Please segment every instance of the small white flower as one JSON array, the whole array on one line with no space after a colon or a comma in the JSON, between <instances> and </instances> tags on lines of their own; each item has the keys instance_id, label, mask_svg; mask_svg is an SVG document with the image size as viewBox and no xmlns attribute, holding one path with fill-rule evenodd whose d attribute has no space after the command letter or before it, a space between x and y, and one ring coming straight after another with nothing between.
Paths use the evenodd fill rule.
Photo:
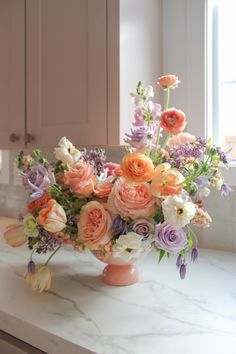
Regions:
<instances>
[{"instance_id":1,"label":"small white flower","mask_svg":"<svg viewBox=\"0 0 236 354\"><path fill-rule=\"evenodd\" d=\"M73 145L66 137L62 137L59 142L57 147L54 150L55 157L59 160L66 164L72 165L73 164L79 161L81 157L81 152L73 146Z\"/></svg>"},{"instance_id":2,"label":"small white flower","mask_svg":"<svg viewBox=\"0 0 236 354\"><path fill-rule=\"evenodd\" d=\"M198 195L200 198L204 197L208 197L210 194L210 189L207 187L203 187L205 188L199 189L198 194Z\"/></svg>"},{"instance_id":3,"label":"small white flower","mask_svg":"<svg viewBox=\"0 0 236 354\"><path fill-rule=\"evenodd\" d=\"M192 202L181 196L169 196L163 201L162 206L165 221L171 225L181 228L188 224L194 216L196 212L196 207Z\"/></svg>"},{"instance_id":4,"label":"small white flower","mask_svg":"<svg viewBox=\"0 0 236 354\"><path fill-rule=\"evenodd\" d=\"M144 90L144 94L147 100L148 99L151 97L154 97L154 91L152 86L151 85L147 86Z\"/></svg>"},{"instance_id":5,"label":"small white flower","mask_svg":"<svg viewBox=\"0 0 236 354\"><path fill-rule=\"evenodd\" d=\"M133 232L129 232L129 233L125 235L121 235L117 241L116 239L116 242L112 249L112 255L116 258L120 258L124 260L124 261L128 261L133 258L137 258L142 252L143 251L142 242L143 236L137 234Z\"/></svg>"}]
</instances>

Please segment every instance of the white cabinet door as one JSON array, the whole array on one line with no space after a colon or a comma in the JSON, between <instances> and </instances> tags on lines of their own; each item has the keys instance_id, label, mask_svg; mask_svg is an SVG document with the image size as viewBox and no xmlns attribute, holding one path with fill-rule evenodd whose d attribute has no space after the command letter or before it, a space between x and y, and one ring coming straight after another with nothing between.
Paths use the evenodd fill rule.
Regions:
<instances>
[{"instance_id":1,"label":"white cabinet door","mask_svg":"<svg viewBox=\"0 0 236 354\"><path fill-rule=\"evenodd\" d=\"M0 84L0 148L22 148L24 139L25 107L25 89L24 80L25 64L24 60L25 54L24 42L25 38L25 28L24 15L25 11L24 0L0 0Z\"/></svg>"},{"instance_id":2,"label":"white cabinet door","mask_svg":"<svg viewBox=\"0 0 236 354\"><path fill-rule=\"evenodd\" d=\"M41 147L54 146L61 136L66 136L77 145L95 145L107 143L107 100L106 67L106 0L26 0L26 27L27 39L26 43L27 61L27 111L26 115L27 125L27 132L36 139L29 144L29 148L34 146Z\"/></svg>"}]
</instances>

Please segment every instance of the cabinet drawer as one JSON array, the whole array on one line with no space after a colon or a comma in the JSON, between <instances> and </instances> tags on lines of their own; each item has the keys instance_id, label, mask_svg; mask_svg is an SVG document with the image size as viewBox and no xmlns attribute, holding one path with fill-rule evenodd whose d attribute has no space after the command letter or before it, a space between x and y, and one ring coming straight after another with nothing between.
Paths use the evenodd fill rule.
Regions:
<instances>
[{"instance_id":1,"label":"cabinet drawer","mask_svg":"<svg viewBox=\"0 0 236 354\"><path fill-rule=\"evenodd\" d=\"M0 354L46 354L46 353L12 336L4 332L0 331Z\"/></svg>"}]
</instances>

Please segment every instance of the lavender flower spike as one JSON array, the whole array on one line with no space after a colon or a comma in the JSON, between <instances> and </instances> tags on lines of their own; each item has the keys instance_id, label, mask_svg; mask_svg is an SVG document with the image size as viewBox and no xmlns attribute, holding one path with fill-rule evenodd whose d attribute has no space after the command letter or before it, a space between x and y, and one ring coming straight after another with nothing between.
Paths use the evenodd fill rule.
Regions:
<instances>
[{"instance_id":1,"label":"lavender flower spike","mask_svg":"<svg viewBox=\"0 0 236 354\"><path fill-rule=\"evenodd\" d=\"M191 255L191 261L194 262L198 259L199 255L199 253L198 249L194 247L192 250Z\"/></svg>"},{"instance_id":2,"label":"lavender flower spike","mask_svg":"<svg viewBox=\"0 0 236 354\"><path fill-rule=\"evenodd\" d=\"M184 259L182 255L180 254L179 253L176 263L177 268L181 268L179 267L184 263Z\"/></svg>"},{"instance_id":3,"label":"lavender flower spike","mask_svg":"<svg viewBox=\"0 0 236 354\"><path fill-rule=\"evenodd\" d=\"M227 183L223 183L221 187L221 196L227 197L232 190L233 192L233 190Z\"/></svg>"},{"instance_id":4,"label":"lavender flower spike","mask_svg":"<svg viewBox=\"0 0 236 354\"><path fill-rule=\"evenodd\" d=\"M35 264L32 260L30 262L29 260L28 267L28 272L34 274L35 272L35 267L36 269Z\"/></svg>"},{"instance_id":5,"label":"lavender flower spike","mask_svg":"<svg viewBox=\"0 0 236 354\"><path fill-rule=\"evenodd\" d=\"M180 278L183 279L185 278L186 274L186 264L184 263L182 263L179 270Z\"/></svg>"}]
</instances>

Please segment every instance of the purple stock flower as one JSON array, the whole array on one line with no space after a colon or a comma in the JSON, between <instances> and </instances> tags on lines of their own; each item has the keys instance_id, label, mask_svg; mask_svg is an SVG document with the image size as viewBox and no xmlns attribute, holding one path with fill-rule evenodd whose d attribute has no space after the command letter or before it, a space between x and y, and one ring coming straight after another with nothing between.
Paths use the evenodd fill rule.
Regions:
<instances>
[{"instance_id":1,"label":"purple stock flower","mask_svg":"<svg viewBox=\"0 0 236 354\"><path fill-rule=\"evenodd\" d=\"M35 200L42 196L47 188L54 183L55 183L55 178L53 172L50 171L43 166L38 164L32 166L29 172L25 173L21 172L20 173L23 178L24 185L30 188L32 192L33 193L29 196L31 200Z\"/></svg>"},{"instance_id":2,"label":"purple stock flower","mask_svg":"<svg viewBox=\"0 0 236 354\"><path fill-rule=\"evenodd\" d=\"M113 220L112 225L113 230L114 229L116 237L117 236L124 235L128 233L128 227L126 221L124 220L119 216L118 216Z\"/></svg>"},{"instance_id":3,"label":"purple stock flower","mask_svg":"<svg viewBox=\"0 0 236 354\"><path fill-rule=\"evenodd\" d=\"M183 279L185 278L186 274L186 264L184 263L182 263L179 269L180 278Z\"/></svg>"},{"instance_id":4,"label":"purple stock flower","mask_svg":"<svg viewBox=\"0 0 236 354\"><path fill-rule=\"evenodd\" d=\"M137 127L145 125L144 124L144 113L143 108L139 107L137 107L136 106L134 115L135 119L135 122L132 124Z\"/></svg>"},{"instance_id":5,"label":"purple stock flower","mask_svg":"<svg viewBox=\"0 0 236 354\"><path fill-rule=\"evenodd\" d=\"M198 259L199 255L199 253L198 249L194 247L192 250L191 255L191 261L194 262Z\"/></svg>"},{"instance_id":6,"label":"purple stock flower","mask_svg":"<svg viewBox=\"0 0 236 354\"><path fill-rule=\"evenodd\" d=\"M134 220L130 225L130 226L134 232L138 234L143 236L143 240L146 240L149 236L150 234L154 232L155 226L154 227L154 222L149 221L145 219L136 219L138 220Z\"/></svg>"},{"instance_id":7,"label":"purple stock flower","mask_svg":"<svg viewBox=\"0 0 236 354\"><path fill-rule=\"evenodd\" d=\"M156 225L155 234L155 243L157 247L171 253L177 253L182 250L186 248L187 244L187 238L185 233L183 229L175 227L171 225L166 222L162 224Z\"/></svg>"},{"instance_id":8,"label":"purple stock flower","mask_svg":"<svg viewBox=\"0 0 236 354\"><path fill-rule=\"evenodd\" d=\"M221 187L221 196L227 197L232 190L233 192L233 190L227 183L223 183Z\"/></svg>"},{"instance_id":9,"label":"purple stock flower","mask_svg":"<svg viewBox=\"0 0 236 354\"><path fill-rule=\"evenodd\" d=\"M32 260L28 262L28 267L27 268L28 272L34 274L35 272L35 267L36 269L35 264Z\"/></svg>"},{"instance_id":10,"label":"purple stock flower","mask_svg":"<svg viewBox=\"0 0 236 354\"><path fill-rule=\"evenodd\" d=\"M161 112L161 105L153 102L151 101L150 100L147 104L147 109L151 111L151 113L153 120L156 120L159 116L160 118Z\"/></svg>"}]
</instances>

